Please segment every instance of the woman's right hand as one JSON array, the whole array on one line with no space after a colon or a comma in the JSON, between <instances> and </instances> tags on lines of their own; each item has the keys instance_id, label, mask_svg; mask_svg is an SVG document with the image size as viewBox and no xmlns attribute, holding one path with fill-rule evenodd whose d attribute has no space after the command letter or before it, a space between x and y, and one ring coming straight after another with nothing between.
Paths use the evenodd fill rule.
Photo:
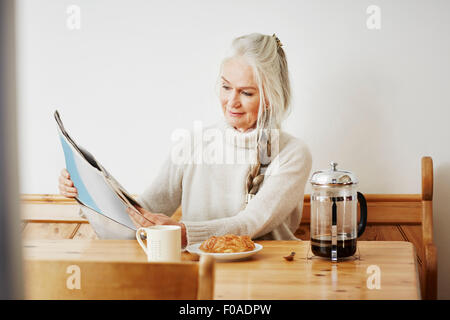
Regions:
<instances>
[{"instance_id":1,"label":"woman's right hand","mask_svg":"<svg viewBox=\"0 0 450 320\"><path fill-rule=\"evenodd\" d=\"M65 169L64 168L61 172L59 179L59 185L58 185L61 196L62 195L69 198L74 198L78 195L77 190L74 186L73 182L70 178L70 176L69 172Z\"/></svg>"}]
</instances>

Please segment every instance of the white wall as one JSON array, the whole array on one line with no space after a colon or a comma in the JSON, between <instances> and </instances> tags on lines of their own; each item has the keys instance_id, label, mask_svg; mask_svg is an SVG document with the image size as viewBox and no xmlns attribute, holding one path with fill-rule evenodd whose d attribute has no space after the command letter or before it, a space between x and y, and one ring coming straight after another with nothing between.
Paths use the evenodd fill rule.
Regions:
<instances>
[{"instance_id":1,"label":"white wall","mask_svg":"<svg viewBox=\"0 0 450 320\"><path fill-rule=\"evenodd\" d=\"M57 107L68 130L78 142L92 152L129 191L139 194L151 182L169 149L171 132L177 128L192 128L194 119L209 124L218 118L220 110L214 88L220 60L234 37L252 32L276 33L283 44L288 58L294 94L293 111L284 129L306 141L313 153L313 170L326 168L330 159L338 162L340 167L355 172L360 179L360 190L366 193L420 193L420 157L427 154L433 157L435 169L435 232L439 253L440 298L450 298L450 277L442 271L450 268L449 230L450 150L450 89L450 2L417 0L401 1L332 1L193 1L19 0L18 7L19 121L21 188L22 193L57 193L57 177L64 163L52 113ZM68 6L73 4L81 8L81 30L71 30L66 26ZM370 30L365 23L370 15L365 11L371 4L381 8L381 30Z\"/></svg>"}]
</instances>

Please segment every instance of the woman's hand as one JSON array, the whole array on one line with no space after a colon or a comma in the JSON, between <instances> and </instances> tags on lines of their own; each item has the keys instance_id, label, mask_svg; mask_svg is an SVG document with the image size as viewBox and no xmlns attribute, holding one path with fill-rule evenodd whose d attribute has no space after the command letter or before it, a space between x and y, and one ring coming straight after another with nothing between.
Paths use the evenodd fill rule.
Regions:
<instances>
[{"instance_id":1,"label":"woman's hand","mask_svg":"<svg viewBox=\"0 0 450 320\"><path fill-rule=\"evenodd\" d=\"M140 207L135 208L141 213L139 214L134 210L130 208L127 208L127 212L133 222L137 228L142 227L146 227L156 225L173 225L180 226L181 228L182 247L185 247L187 245L186 228L184 224L176 221L172 219L166 215L157 213L152 213Z\"/></svg>"},{"instance_id":2,"label":"woman's hand","mask_svg":"<svg viewBox=\"0 0 450 320\"><path fill-rule=\"evenodd\" d=\"M69 198L74 198L78 195L77 190L74 186L73 182L70 178L70 176L69 172L65 169L64 168L61 172L59 179L59 185L58 185L61 196L62 195Z\"/></svg>"}]
</instances>

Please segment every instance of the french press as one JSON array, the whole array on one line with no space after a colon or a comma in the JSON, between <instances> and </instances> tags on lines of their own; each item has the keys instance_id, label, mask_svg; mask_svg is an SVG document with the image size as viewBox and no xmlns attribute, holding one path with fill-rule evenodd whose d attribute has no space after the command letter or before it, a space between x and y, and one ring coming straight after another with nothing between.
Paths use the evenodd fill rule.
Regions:
<instances>
[{"instance_id":1,"label":"french press","mask_svg":"<svg viewBox=\"0 0 450 320\"><path fill-rule=\"evenodd\" d=\"M311 177L310 182L312 184L311 203L310 236L311 234L311 250L314 255L322 257L329 258L333 261L343 258L349 257L355 254L357 246L357 238L361 236L365 229L367 221L367 207L365 198L362 193L356 191L358 181L356 177L352 172L337 170L337 163L331 162L331 166L330 170L324 170L315 172ZM357 225L357 205L359 201L360 207L360 221Z\"/></svg>"}]
</instances>

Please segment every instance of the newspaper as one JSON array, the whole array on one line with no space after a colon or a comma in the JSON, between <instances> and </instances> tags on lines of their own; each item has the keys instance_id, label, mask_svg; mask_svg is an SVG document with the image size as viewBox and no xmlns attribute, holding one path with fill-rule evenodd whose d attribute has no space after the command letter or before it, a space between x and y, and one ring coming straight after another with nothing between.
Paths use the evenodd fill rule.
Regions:
<instances>
[{"instance_id":1,"label":"newspaper","mask_svg":"<svg viewBox=\"0 0 450 320\"><path fill-rule=\"evenodd\" d=\"M134 237L134 232L136 228L126 211L127 208L131 208L140 215L140 213L135 206L143 206L129 194L125 189L95 158L92 154L75 143L65 129L57 110L54 114L58 126L57 127L65 158L66 167L74 184L78 192L77 201L82 207L90 209L83 211L99 237L108 239L117 238L121 238L117 230L120 230L120 226L125 227L123 238L129 238ZM104 218L97 216L101 214Z\"/></svg>"}]
</instances>

